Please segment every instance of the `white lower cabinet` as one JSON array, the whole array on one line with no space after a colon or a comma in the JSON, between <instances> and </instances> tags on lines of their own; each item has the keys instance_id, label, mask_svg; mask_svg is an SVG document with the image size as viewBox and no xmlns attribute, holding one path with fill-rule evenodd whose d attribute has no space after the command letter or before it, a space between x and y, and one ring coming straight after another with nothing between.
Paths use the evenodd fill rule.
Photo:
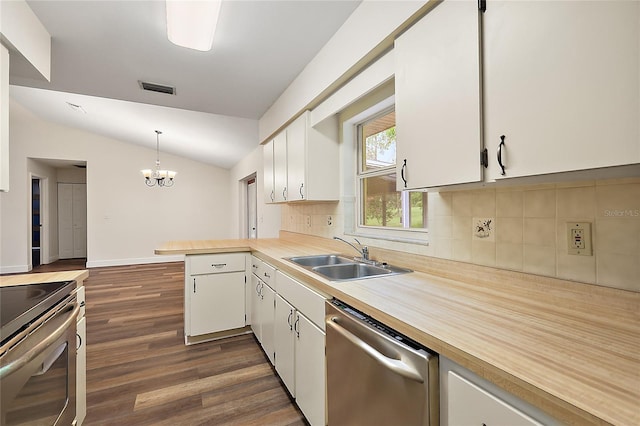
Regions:
<instances>
[{"instance_id":1,"label":"white lower cabinet","mask_svg":"<svg viewBox=\"0 0 640 426\"><path fill-rule=\"evenodd\" d=\"M313 426L326 424L325 411L326 397L325 348L325 332L317 327L303 315L298 312L294 324L294 330L296 330L295 347L295 378L296 402L308 421Z\"/></svg>"},{"instance_id":2,"label":"white lower cabinet","mask_svg":"<svg viewBox=\"0 0 640 426\"><path fill-rule=\"evenodd\" d=\"M246 298L245 294L246 276L246 253L225 253L209 255L187 255L185 263L185 339L187 343L194 343L189 338L195 336L201 336L215 333L244 328L246 323L245 318Z\"/></svg>"},{"instance_id":3,"label":"white lower cabinet","mask_svg":"<svg viewBox=\"0 0 640 426\"><path fill-rule=\"evenodd\" d=\"M325 297L299 282L278 271L276 275L275 356L275 366L278 373L308 421L312 426L326 424L325 409L325 341L324 322L324 314L317 315L320 311L324 312ZM314 318L315 322L308 318Z\"/></svg>"},{"instance_id":4,"label":"white lower cabinet","mask_svg":"<svg viewBox=\"0 0 640 426\"><path fill-rule=\"evenodd\" d=\"M492 426L497 425L521 426L560 425L558 421L550 417L537 408L533 406L444 357L440 355L440 401L441 411L440 420L442 426L481 425Z\"/></svg>"},{"instance_id":5,"label":"white lower cabinet","mask_svg":"<svg viewBox=\"0 0 640 426\"><path fill-rule=\"evenodd\" d=\"M251 275L251 328L258 341L272 364L275 364L274 335L275 307L275 301L276 295L274 290L255 274ZM257 262L262 262L254 257L252 260L255 267Z\"/></svg>"}]
</instances>

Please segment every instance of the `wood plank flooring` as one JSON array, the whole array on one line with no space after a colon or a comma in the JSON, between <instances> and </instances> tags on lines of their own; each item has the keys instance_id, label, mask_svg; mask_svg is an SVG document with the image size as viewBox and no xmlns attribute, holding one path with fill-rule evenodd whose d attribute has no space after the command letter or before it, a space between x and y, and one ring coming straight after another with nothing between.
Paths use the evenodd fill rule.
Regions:
<instances>
[{"instance_id":1,"label":"wood plank flooring","mask_svg":"<svg viewBox=\"0 0 640 426\"><path fill-rule=\"evenodd\" d=\"M88 412L84 425L306 425L304 418L291 399L252 334L190 346L184 346L183 329L183 263L160 264L90 269L90 277L86 280L87 354L87 396Z\"/></svg>"}]
</instances>

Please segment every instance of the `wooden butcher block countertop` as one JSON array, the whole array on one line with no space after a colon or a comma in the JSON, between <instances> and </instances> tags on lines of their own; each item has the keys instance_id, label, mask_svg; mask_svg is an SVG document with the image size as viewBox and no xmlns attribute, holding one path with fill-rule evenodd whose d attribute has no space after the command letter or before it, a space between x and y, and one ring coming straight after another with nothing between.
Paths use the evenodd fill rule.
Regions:
<instances>
[{"instance_id":1,"label":"wooden butcher block countertop","mask_svg":"<svg viewBox=\"0 0 640 426\"><path fill-rule=\"evenodd\" d=\"M640 425L640 293L614 289L381 249L370 247L371 257L394 265L408 267L417 272L407 274L345 282L330 282L282 258L294 256L333 253L355 254L343 243L318 237L282 232L280 239L188 241L168 243L156 250L156 254L189 254L249 251L286 273L361 310L534 405L567 424L593 424Z\"/></svg>"},{"instance_id":2,"label":"wooden butcher block countertop","mask_svg":"<svg viewBox=\"0 0 640 426\"><path fill-rule=\"evenodd\" d=\"M42 273L21 274L0 276L0 287L38 283L55 282L75 280L78 286L81 286L83 282L89 275L89 270L74 270L72 271L65 271Z\"/></svg>"}]
</instances>

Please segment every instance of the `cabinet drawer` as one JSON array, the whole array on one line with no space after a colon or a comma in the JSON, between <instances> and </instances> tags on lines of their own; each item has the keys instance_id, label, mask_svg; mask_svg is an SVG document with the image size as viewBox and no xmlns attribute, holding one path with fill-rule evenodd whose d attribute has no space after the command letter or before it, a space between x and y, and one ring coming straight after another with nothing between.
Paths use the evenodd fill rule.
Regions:
<instances>
[{"instance_id":1,"label":"cabinet drawer","mask_svg":"<svg viewBox=\"0 0 640 426\"><path fill-rule=\"evenodd\" d=\"M541 426L541 424L505 401L470 382L452 371L448 371L448 425L476 424L499 425Z\"/></svg>"},{"instance_id":2,"label":"cabinet drawer","mask_svg":"<svg viewBox=\"0 0 640 426\"><path fill-rule=\"evenodd\" d=\"M187 256L187 261L189 266L188 275L209 274L216 273L237 272L245 270L245 263L246 255L243 253L224 253L226 254L204 255L191 255Z\"/></svg>"},{"instance_id":3,"label":"cabinet drawer","mask_svg":"<svg viewBox=\"0 0 640 426\"><path fill-rule=\"evenodd\" d=\"M259 261L257 267L257 275L264 283L268 285L272 288L274 288L275 277L276 269L270 265L262 261Z\"/></svg>"},{"instance_id":4,"label":"cabinet drawer","mask_svg":"<svg viewBox=\"0 0 640 426\"><path fill-rule=\"evenodd\" d=\"M324 303L327 298L319 293L296 280L278 271L276 274L276 292L280 295L314 323L317 326L324 331L325 329L324 323L325 309Z\"/></svg>"}]
</instances>

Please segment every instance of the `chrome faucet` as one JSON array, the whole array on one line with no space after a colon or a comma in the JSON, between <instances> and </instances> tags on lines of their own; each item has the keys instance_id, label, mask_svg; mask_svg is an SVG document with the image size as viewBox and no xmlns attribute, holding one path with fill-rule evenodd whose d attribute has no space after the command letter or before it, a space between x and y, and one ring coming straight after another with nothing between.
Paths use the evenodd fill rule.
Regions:
<instances>
[{"instance_id":1,"label":"chrome faucet","mask_svg":"<svg viewBox=\"0 0 640 426\"><path fill-rule=\"evenodd\" d=\"M369 259L369 251L367 246L363 246L356 237L354 240L359 244L361 248L360 249L351 243L339 237L335 236L333 238L337 240L339 240L349 245L353 248L361 255L361 259L368 261Z\"/></svg>"}]
</instances>

